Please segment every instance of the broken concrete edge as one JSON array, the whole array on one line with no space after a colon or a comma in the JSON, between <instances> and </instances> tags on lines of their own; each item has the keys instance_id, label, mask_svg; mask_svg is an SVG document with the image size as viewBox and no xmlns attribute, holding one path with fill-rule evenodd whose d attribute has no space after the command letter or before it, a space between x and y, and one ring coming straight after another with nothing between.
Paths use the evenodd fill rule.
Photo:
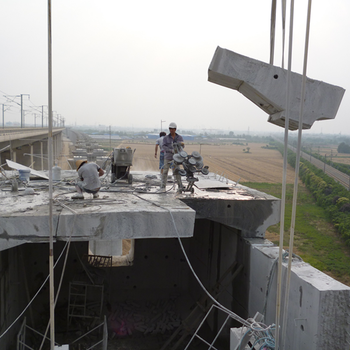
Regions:
<instances>
[{"instance_id":1,"label":"broken concrete edge","mask_svg":"<svg viewBox=\"0 0 350 350\"><path fill-rule=\"evenodd\" d=\"M101 191L104 195L99 200L88 199L77 201L70 200L69 190L72 186L70 182L65 185L65 179L54 191L55 198L53 215L54 229L54 238L60 240L96 240L109 241L124 239L192 237L196 219L208 219L240 230L243 237L264 237L265 231L268 227L279 222L280 200L274 197L238 184L227 179L223 182L216 180L216 175L203 177L203 186L216 186L215 191L200 190L196 189L194 194L184 194L177 197L170 193L164 194L156 194L156 188L153 192L137 193L130 191ZM37 196L23 196L9 192L1 193L5 210L0 216L0 246L2 250L14 245L8 241L47 241L49 234L49 194L45 186L47 182L42 180L30 182L29 186L38 187ZM145 179L145 174L135 171L135 181L142 185L150 178ZM63 176L70 179L76 171L64 171Z\"/></svg>"},{"instance_id":2,"label":"broken concrete edge","mask_svg":"<svg viewBox=\"0 0 350 350\"><path fill-rule=\"evenodd\" d=\"M286 103L286 87L289 74L287 70L237 53L217 46L208 70L208 81L238 91L269 115L268 121L278 126L285 127L285 116L287 108ZM305 87L305 98L303 108L303 123L302 128L310 129L315 121L319 120L334 119L337 113L345 91L343 88L317 80L306 78ZM289 130L295 130L299 128L299 123L301 92L301 88L303 80L303 76L297 73L291 72L290 77L290 102L288 107L289 113Z\"/></svg>"},{"instance_id":3,"label":"broken concrete edge","mask_svg":"<svg viewBox=\"0 0 350 350\"><path fill-rule=\"evenodd\" d=\"M293 258L291 266L289 304L287 312L287 326L289 339L285 343L292 344L290 348L303 348L300 344L315 344L311 349L324 348L324 341L336 348L338 344L347 343L350 326L347 320L350 313L350 287L345 285L313 267L299 258ZM257 311L264 314L266 325L275 323L277 288L276 289L278 269L279 247L264 239L251 238L245 240L248 253L246 263L253 268L249 269L249 305L248 316L252 318ZM282 291L281 310L284 310L286 290L286 282L288 267L288 261L282 261Z\"/></svg>"}]
</instances>

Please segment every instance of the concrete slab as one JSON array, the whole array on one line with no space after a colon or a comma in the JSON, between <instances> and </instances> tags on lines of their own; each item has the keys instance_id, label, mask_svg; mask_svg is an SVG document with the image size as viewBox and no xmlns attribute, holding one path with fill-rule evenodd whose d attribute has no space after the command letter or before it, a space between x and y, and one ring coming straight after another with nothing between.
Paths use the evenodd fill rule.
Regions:
<instances>
[{"instance_id":1,"label":"concrete slab","mask_svg":"<svg viewBox=\"0 0 350 350\"><path fill-rule=\"evenodd\" d=\"M193 235L195 212L189 207L173 196L147 195L141 194L135 195L131 193L107 193L100 199L89 199L90 195L86 195L86 200L70 200L72 193L67 189L56 189L53 213L54 231L54 239L59 240L68 240L71 235L73 241L82 240L98 240L109 241L133 238L150 238L189 237ZM14 241L27 242L44 242L49 240L49 194L47 189L36 189L34 195L23 195L19 193L6 192L2 191L1 200L3 207L0 216L0 251L14 246ZM171 222L174 218L175 225Z\"/></svg>"},{"instance_id":2,"label":"concrete slab","mask_svg":"<svg viewBox=\"0 0 350 350\"><path fill-rule=\"evenodd\" d=\"M229 50L217 47L210 65L208 73L208 81L236 90L240 92L270 116L268 121L282 127L285 125L286 103L287 70L239 54ZM303 124L302 129L310 129L314 122L318 120L334 119L336 115L343 96L345 92L343 88L308 78L306 80ZM289 129L294 130L298 129L301 94L302 79L302 75L292 72L290 82L290 117Z\"/></svg>"},{"instance_id":3,"label":"concrete slab","mask_svg":"<svg viewBox=\"0 0 350 350\"><path fill-rule=\"evenodd\" d=\"M84 194L85 200L74 200L70 198L75 191L74 184L76 177L76 171L67 170L62 172L62 181L54 183L54 205L53 210L54 236L55 240L82 240L120 243L120 239L162 238L175 237L191 237L193 233L195 218L204 218L216 221L241 230L245 237L262 237L267 227L279 221L279 199L237 184L229 180L221 181L213 174L199 176L198 186L193 194L175 195L175 190L170 181L167 193L157 193L160 181L159 173L152 172L131 172L134 180L132 186L124 182L111 184L110 179L106 178L100 192L100 198L94 200L90 194ZM0 193L2 208L0 214L0 251L23 242L47 242L49 238L49 202L48 181L42 180L30 181L27 187L33 192L24 191L10 192L11 181L7 180Z\"/></svg>"},{"instance_id":4,"label":"concrete slab","mask_svg":"<svg viewBox=\"0 0 350 350\"><path fill-rule=\"evenodd\" d=\"M266 229L270 226L278 223L280 218L280 200L272 196L241 185L238 185L230 180L224 179L221 183L225 186L220 188L220 181L216 180L217 185L213 184L211 188L199 184L198 187L206 188L206 191L201 190L197 190L194 196L186 196L181 200L196 211L196 218L205 218L241 230L243 237L264 237ZM213 179L208 182L206 178L203 183L210 183Z\"/></svg>"}]
</instances>

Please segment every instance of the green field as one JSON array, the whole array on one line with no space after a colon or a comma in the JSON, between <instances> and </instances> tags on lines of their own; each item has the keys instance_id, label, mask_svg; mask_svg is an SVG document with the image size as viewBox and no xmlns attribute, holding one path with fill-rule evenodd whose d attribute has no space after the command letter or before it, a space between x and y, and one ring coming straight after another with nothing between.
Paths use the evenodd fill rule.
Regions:
<instances>
[{"instance_id":1,"label":"green field","mask_svg":"<svg viewBox=\"0 0 350 350\"><path fill-rule=\"evenodd\" d=\"M298 255L306 262L346 285L350 286L350 249L340 237L333 226L327 219L327 215L323 208L319 207L308 190L302 183L299 184L297 206L293 252ZM287 185L286 192L285 226L284 229L284 248L288 249L289 243L291 219L293 190L293 185ZM241 184L272 195L281 199L282 184L255 183L247 182ZM268 232L266 238L279 245L279 237L280 227L279 224L268 228Z\"/></svg>"}]
</instances>

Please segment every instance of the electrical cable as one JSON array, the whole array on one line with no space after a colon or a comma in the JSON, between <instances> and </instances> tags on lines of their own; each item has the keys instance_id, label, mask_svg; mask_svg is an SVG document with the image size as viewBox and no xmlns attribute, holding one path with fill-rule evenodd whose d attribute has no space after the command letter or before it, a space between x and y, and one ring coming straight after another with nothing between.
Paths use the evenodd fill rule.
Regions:
<instances>
[{"instance_id":1,"label":"electrical cable","mask_svg":"<svg viewBox=\"0 0 350 350\"><path fill-rule=\"evenodd\" d=\"M258 333L255 337L257 338L256 343L263 341L263 342L260 348L263 349L262 346L266 346L266 350L275 349L275 340L272 333L269 331L275 329L275 324L268 326L250 319L245 320L230 310L225 307L221 304L210 294L202 283L197 275L194 270L191 264L184 248L173 216L171 211L167 208L160 205L154 202L141 197L135 194L135 196L169 212L172 219L173 225L175 229L180 246L189 267L195 278L203 290L212 301L217 305L231 317L242 324L249 328L253 332ZM259 332L264 332L264 334L259 337ZM254 347L250 348L254 350Z\"/></svg>"}]
</instances>

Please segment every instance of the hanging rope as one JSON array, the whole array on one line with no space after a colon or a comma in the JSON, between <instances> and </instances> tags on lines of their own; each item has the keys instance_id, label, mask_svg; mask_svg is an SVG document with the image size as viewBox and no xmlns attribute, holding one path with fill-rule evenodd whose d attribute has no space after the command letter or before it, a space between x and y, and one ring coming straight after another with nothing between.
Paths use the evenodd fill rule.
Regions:
<instances>
[{"instance_id":1,"label":"hanging rope","mask_svg":"<svg viewBox=\"0 0 350 350\"><path fill-rule=\"evenodd\" d=\"M293 197L292 212L290 235L288 268L286 289L285 300L284 312L282 332L282 350L284 347L285 338L287 323L287 317L289 302L290 281L291 275L291 269L293 249L294 239L295 222L296 214L296 209L298 186L301 146L302 133L303 117L304 110L305 90L306 81L307 61L308 56L309 36L310 29L311 9L312 0L309 0L308 7L306 33L304 55L303 76L302 80L301 93L301 98L299 116L298 140L297 149L295 171L295 177Z\"/></svg>"},{"instance_id":2,"label":"hanging rope","mask_svg":"<svg viewBox=\"0 0 350 350\"><path fill-rule=\"evenodd\" d=\"M270 64L273 64L274 59L274 55L275 37L275 32L276 14L276 4L277 0L272 0L271 13L271 17L270 36Z\"/></svg>"},{"instance_id":3,"label":"hanging rope","mask_svg":"<svg viewBox=\"0 0 350 350\"><path fill-rule=\"evenodd\" d=\"M283 176L282 185L281 211L280 222L280 230L279 253L277 285L276 310L276 337L275 341L276 349L279 349L279 331L281 308L281 300L282 278L282 262L284 234L284 222L285 208L286 186L287 163L288 147L289 118L290 108L290 93L291 71L292 58L293 38L294 10L294 0L291 0L290 17L289 45L288 58L287 84L286 91L286 104L285 125L284 148Z\"/></svg>"},{"instance_id":4,"label":"hanging rope","mask_svg":"<svg viewBox=\"0 0 350 350\"><path fill-rule=\"evenodd\" d=\"M285 43L285 31L286 13L286 0L282 0L282 68L284 68L284 61Z\"/></svg>"}]
</instances>

